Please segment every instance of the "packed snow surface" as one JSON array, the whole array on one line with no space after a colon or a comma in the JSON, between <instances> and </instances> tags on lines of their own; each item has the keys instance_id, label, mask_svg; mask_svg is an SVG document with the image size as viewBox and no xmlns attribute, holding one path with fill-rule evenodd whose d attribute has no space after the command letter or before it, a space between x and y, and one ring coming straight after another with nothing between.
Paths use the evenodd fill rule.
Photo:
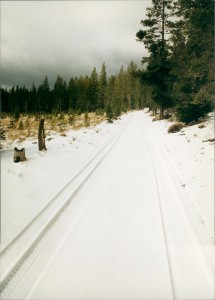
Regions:
<instances>
[{"instance_id":1,"label":"packed snow surface","mask_svg":"<svg viewBox=\"0 0 215 300\"><path fill-rule=\"evenodd\" d=\"M214 135L213 115L211 114L202 129L197 125L183 128L180 132L172 134L166 133L170 124L167 120L153 122L147 111L138 111L124 115L112 124L104 122L95 127L68 132L65 137L55 134L46 142L47 152L39 152L35 141L28 139L21 144L4 142L1 158L1 243L0 262L3 270L1 276L5 281L2 285L2 299L24 298L29 299L165 299L214 299L214 142L210 142ZM22 163L13 163L13 150L14 146L26 148L27 161Z\"/></svg>"}]
</instances>

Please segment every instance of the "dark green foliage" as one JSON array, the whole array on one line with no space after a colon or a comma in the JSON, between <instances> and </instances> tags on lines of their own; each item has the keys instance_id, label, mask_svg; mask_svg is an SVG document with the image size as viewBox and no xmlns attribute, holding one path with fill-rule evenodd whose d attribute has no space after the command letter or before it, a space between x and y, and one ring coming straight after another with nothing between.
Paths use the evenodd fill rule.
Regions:
<instances>
[{"instance_id":1,"label":"dark green foliage","mask_svg":"<svg viewBox=\"0 0 215 300\"><path fill-rule=\"evenodd\" d=\"M116 119L121 116L122 112L122 108L120 100L119 102L118 100L115 104L113 112L114 114L114 118L116 118Z\"/></svg>"},{"instance_id":2,"label":"dark green foliage","mask_svg":"<svg viewBox=\"0 0 215 300\"><path fill-rule=\"evenodd\" d=\"M143 42L145 46L148 50L150 54L149 57L144 57L142 62L147 64L146 70L143 72L142 77L143 82L151 86L153 90L152 96L153 100L160 108L160 117L163 118L163 110L172 106L171 98L169 92L170 72L171 70L170 59L170 45L169 41L166 37L170 32L170 25L169 21L171 16L172 0L152 0L152 7L147 8L147 19L141 21L141 23L144 27L144 30L141 30L136 34L137 40Z\"/></svg>"},{"instance_id":3,"label":"dark green foliage","mask_svg":"<svg viewBox=\"0 0 215 300\"><path fill-rule=\"evenodd\" d=\"M182 121L182 122L189 123L197 120L204 117L212 110L213 106L212 98L210 94L206 91L202 89L195 95L192 101L185 101L182 105L182 102L176 106L176 112L178 119Z\"/></svg>"},{"instance_id":4,"label":"dark green foliage","mask_svg":"<svg viewBox=\"0 0 215 300\"><path fill-rule=\"evenodd\" d=\"M75 123L75 119L76 117L74 112L70 115L69 116L69 123L72 125L76 124Z\"/></svg>"},{"instance_id":5,"label":"dark green foliage","mask_svg":"<svg viewBox=\"0 0 215 300\"><path fill-rule=\"evenodd\" d=\"M180 8L180 15L184 21L181 27L181 32L185 32L183 36L181 34L181 52L178 52L177 48L173 46L173 54L172 59L174 66L172 73L175 79L172 90L172 94L178 118L187 123L198 120L200 118L205 116L208 112L212 110L214 98L214 41L214 3L211 1L203 0L185 1L179 0Z\"/></svg>"},{"instance_id":6,"label":"dark green foliage","mask_svg":"<svg viewBox=\"0 0 215 300\"><path fill-rule=\"evenodd\" d=\"M101 107L99 108L104 109L105 106L106 96L107 81L106 68L105 63L103 63L101 71L98 82L98 107Z\"/></svg>"},{"instance_id":7,"label":"dark green foliage","mask_svg":"<svg viewBox=\"0 0 215 300\"><path fill-rule=\"evenodd\" d=\"M146 102L153 108L155 103L160 106L161 116L164 108L174 107L178 118L187 123L198 120L212 110L214 99L214 2L209 0L152 0L152 7L147 9L147 18L140 23L145 27L136 34L137 40L143 42L145 46L149 51L149 57L144 57L142 62L147 64L146 70L139 74L145 84L151 87L151 100Z\"/></svg>"},{"instance_id":8,"label":"dark green foliage","mask_svg":"<svg viewBox=\"0 0 215 300\"><path fill-rule=\"evenodd\" d=\"M19 120L20 116L20 112L16 109L13 115L14 120L17 121Z\"/></svg>"},{"instance_id":9,"label":"dark green foliage","mask_svg":"<svg viewBox=\"0 0 215 300\"><path fill-rule=\"evenodd\" d=\"M90 120L88 112L85 112L84 115L84 124L87 128L90 124Z\"/></svg>"},{"instance_id":10,"label":"dark green foliage","mask_svg":"<svg viewBox=\"0 0 215 300\"><path fill-rule=\"evenodd\" d=\"M69 118L69 122L72 126L73 125L75 124L76 116L75 111L70 108L68 112Z\"/></svg>"},{"instance_id":11,"label":"dark green foliage","mask_svg":"<svg viewBox=\"0 0 215 300\"><path fill-rule=\"evenodd\" d=\"M90 112L97 112L98 115L103 115L110 105L116 118L117 117L128 110L141 108L144 102L144 92L139 77L136 76L137 71L137 67L132 61L125 72L123 65L118 74L107 79L105 62L103 63L99 77L95 67L93 70L90 77L86 76L75 77L70 79L68 85L60 75L57 76L53 89L49 87L48 77L46 76L42 84L37 89L33 82L31 89L29 90L24 87L13 87L9 90L5 89L1 89L2 105L2 111L16 114L15 119L18 120L21 113L33 113L37 115L52 115L57 116L65 113L69 113L70 123L74 124L74 114L79 115L87 111Z\"/></svg>"},{"instance_id":12,"label":"dark green foliage","mask_svg":"<svg viewBox=\"0 0 215 300\"><path fill-rule=\"evenodd\" d=\"M113 121L113 116L114 118L113 111L111 105L109 105L106 109L106 116L109 123L112 123Z\"/></svg>"}]
</instances>

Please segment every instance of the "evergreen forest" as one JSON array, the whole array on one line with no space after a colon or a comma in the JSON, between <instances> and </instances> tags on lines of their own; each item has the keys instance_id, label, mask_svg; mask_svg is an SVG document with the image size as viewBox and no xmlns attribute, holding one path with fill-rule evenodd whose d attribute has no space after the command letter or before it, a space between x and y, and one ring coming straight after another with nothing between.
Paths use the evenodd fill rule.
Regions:
<instances>
[{"instance_id":1,"label":"evergreen forest","mask_svg":"<svg viewBox=\"0 0 215 300\"><path fill-rule=\"evenodd\" d=\"M89 112L105 112L111 118L120 116L122 112L126 112L133 109L141 109L143 106L144 93L145 93L141 80L137 75L137 67L132 60L126 71L122 65L118 75L113 75L107 78L105 62L103 64L100 73L98 74L95 66L90 76L71 78L68 83L60 76L58 75L53 88L50 88L47 75L42 83L37 88L33 83L31 89L24 87L14 86L9 90L1 88L1 104L2 112L13 113L17 115L21 114L42 114L75 113L79 114Z\"/></svg>"},{"instance_id":2,"label":"evergreen forest","mask_svg":"<svg viewBox=\"0 0 215 300\"><path fill-rule=\"evenodd\" d=\"M140 75L143 83L149 85L152 91L152 102L146 100L146 106L153 108L157 106L160 110L160 118L162 118L165 110L170 108L175 112L178 119L183 122L188 123L203 117L213 109L214 101L214 1L210 0L152 0L152 6L147 8L146 19L141 21L142 28L137 32L136 37L139 42L143 42L149 53L149 56L143 57L142 62L146 67Z\"/></svg>"},{"instance_id":3,"label":"evergreen forest","mask_svg":"<svg viewBox=\"0 0 215 300\"><path fill-rule=\"evenodd\" d=\"M37 88L33 82L31 88L16 86L9 88L1 88L1 113L20 114L41 114L64 113L105 112L109 120L120 115L124 112L135 109L142 109L146 107L155 112L159 110L160 120L164 117L166 112L174 112L178 120L187 123L195 121L203 117L213 109L214 101L214 1L210 0L152 0L151 6L147 8L146 18L141 21L140 29L136 34L136 41L142 43L148 51L147 57L142 57L142 68L138 69L136 65L132 60L126 70L123 65L117 74L107 77L105 62L98 73L95 66L90 76L83 76L72 78L67 82L58 74L54 86L50 88L48 76L44 76L44 80Z\"/></svg>"}]
</instances>

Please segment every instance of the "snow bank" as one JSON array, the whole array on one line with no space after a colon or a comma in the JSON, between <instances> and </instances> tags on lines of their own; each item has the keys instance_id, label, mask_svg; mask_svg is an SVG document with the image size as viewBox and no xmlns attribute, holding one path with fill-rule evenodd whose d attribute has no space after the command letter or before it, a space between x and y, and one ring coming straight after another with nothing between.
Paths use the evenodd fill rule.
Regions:
<instances>
[{"instance_id":1,"label":"snow bank","mask_svg":"<svg viewBox=\"0 0 215 300\"><path fill-rule=\"evenodd\" d=\"M199 126L200 124L184 127L180 132L167 134L167 131L171 123L165 120L151 123L151 128L160 141L161 141L171 160L173 165L181 179L181 186L188 190L192 198L194 204L198 210L201 219L210 232L212 238L214 239L214 142L209 141L214 139L214 113L210 113L208 117L207 121L203 122L204 126Z\"/></svg>"}]
</instances>

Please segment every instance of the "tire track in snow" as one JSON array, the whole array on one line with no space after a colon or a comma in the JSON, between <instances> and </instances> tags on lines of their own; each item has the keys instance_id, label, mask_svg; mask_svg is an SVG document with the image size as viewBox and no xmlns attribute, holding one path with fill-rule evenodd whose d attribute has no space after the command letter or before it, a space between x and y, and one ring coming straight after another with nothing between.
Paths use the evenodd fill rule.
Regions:
<instances>
[{"instance_id":1,"label":"tire track in snow","mask_svg":"<svg viewBox=\"0 0 215 300\"><path fill-rule=\"evenodd\" d=\"M204 250L211 266L214 270L214 254L208 246L211 242L212 239L214 243L214 234L209 227L209 224L205 221L205 217L204 217L191 192L188 186L181 188L185 182L179 170L166 149L159 137L160 136L155 136L150 128L150 135L153 140L159 145L159 151L162 152L162 159L164 160L176 188L180 194L181 202L185 211L186 211L190 221L195 229L196 234L200 239L202 243ZM204 220L204 222L201 221Z\"/></svg>"},{"instance_id":2,"label":"tire track in snow","mask_svg":"<svg viewBox=\"0 0 215 300\"><path fill-rule=\"evenodd\" d=\"M0 274L0 295L10 295L11 289L15 292L14 283L12 284L13 288L10 287L11 280L19 286L19 282L21 283L22 279L17 279L22 275L19 275L19 270L34 252L38 245L56 224L58 220L65 211L85 183L99 166L109 155L112 150L117 144L122 134L126 129L129 123L128 121L96 154L89 161L67 185L49 202L46 206L23 230L10 244L1 251L0 256L0 263L1 267ZM27 274L29 270L28 267L23 274ZM58 238L62 240L62 233ZM49 252L47 259L49 258L50 254ZM62 205L62 197L64 201Z\"/></svg>"},{"instance_id":3,"label":"tire track in snow","mask_svg":"<svg viewBox=\"0 0 215 300\"><path fill-rule=\"evenodd\" d=\"M148 146L154 170L159 198L161 215L164 233L169 266L173 290L174 299L214 299L213 280L214 274L209 270L208 265L202 250L202 245L198 243L197 238L192 229L180 201L180 195L176 187L166 164L162 156L156 141L152 139L151 132L146 127L143 133L148 141Z\"/></svg>"},{"instance_id":4,"label":"tire track in snow","mask_svg":"<svg viewBox=\"0 0 215 300\"><path fill-rule=\"evenodd\" d=\"M176 299L175 289L175 285L173 273L173 270L170 257L170 253L168 245L168 241L165 223L161 198L158 180L154 161L149 144L148 142L146 143L153 170L154 177L157 194L157 198L159 207L160 214L162 226L163 235L164 239L165 246L167 257L168 266L170 279L171 283L173 299ZM147 141L145 130L143 130L143 135L146 141Z\"/></svg>"}]
</instances>

